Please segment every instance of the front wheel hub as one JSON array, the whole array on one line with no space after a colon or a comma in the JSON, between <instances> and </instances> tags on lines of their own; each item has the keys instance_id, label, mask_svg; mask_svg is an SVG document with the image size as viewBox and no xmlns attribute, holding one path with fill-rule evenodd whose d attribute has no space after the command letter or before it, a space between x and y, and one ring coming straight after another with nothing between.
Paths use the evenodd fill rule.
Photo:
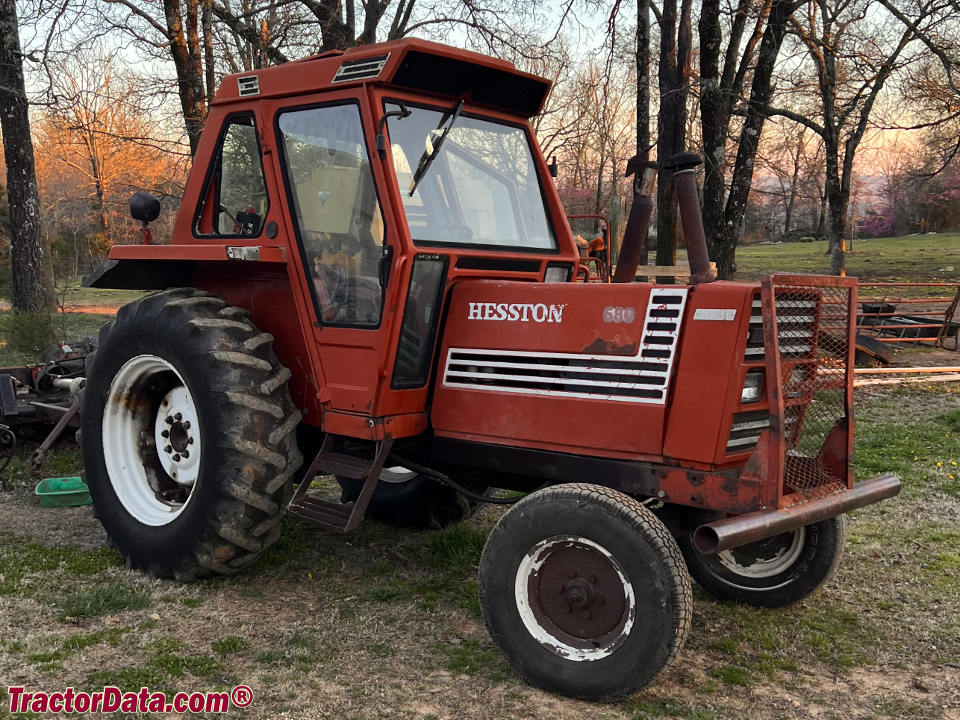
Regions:
<instances>
[{"instance_id":1,"label":"front wheel hub","mask_svg":"<svg viewBox=\"0 0 960 720\"><path fill-rule=\"evenodd\" d=\"M588 661L600 659L613 653L628 637L635 619L636 603L632 585L619 561L606 549L592 540L578 536L554 536L539 543L526 554L519 565L516 581L517 606L527 630L547 649L562 657L576 661Z\"/></svg>"}]
</instances>

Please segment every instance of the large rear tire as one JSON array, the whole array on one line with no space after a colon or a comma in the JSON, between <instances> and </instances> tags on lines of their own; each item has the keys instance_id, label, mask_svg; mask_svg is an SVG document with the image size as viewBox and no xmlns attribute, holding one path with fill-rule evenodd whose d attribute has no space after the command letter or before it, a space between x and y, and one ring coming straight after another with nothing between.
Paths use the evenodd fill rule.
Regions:
<instances>
[{"instance_id":1,"label":"large rear tire","mask_svg":"<svg viewBox=\"0 0 960 720\"><path fill-rule=\"evenodd\" d=\"M775 608L791 605L809 596L829 581L841 561L846 535L847 523L845 514L763 540L714 555L704 555L697 550L691 534L681 538L679 544L691 575L702 587L721 600L730 600L759 607Z\"/></svg>"},{"instance_id":2,"label":"large rear tire","mask_svg":"<svg viewBox=\"0 0 960 720\"><path fill-rule=\"evenodd\" d=\"M303 461L294 436L301 414L292 404L287 384L291 372L280 365L272 349L272 336L257 329L247 312L205 292L186 287L153 294L121 308L115 321L101 329L98 349L88 362L88 380L83 398L82 439L86 478L97 515L112 545L125 555L129 566L157 576L188 580L213 575L229 575L255 560L280 535L280 522L292 492L291 477Z\"/></svg>"},{"instance_id":3,"label":"large rear tire","mask_svg":"<svg viewBox=\"0 0 960 720\"><path fill-rule=\"evenodd\" d=\"M592 485L572 484L555 486L526 496L502 517L490 535L481 557L479 581L482 612L490 633L517 672L532 683L547 690L590 700L611 700L648 686L675 659L690 628L692 612L690 581L677 545L665 526L643 505L623 493Z\"/></svg>"}]
</instances>

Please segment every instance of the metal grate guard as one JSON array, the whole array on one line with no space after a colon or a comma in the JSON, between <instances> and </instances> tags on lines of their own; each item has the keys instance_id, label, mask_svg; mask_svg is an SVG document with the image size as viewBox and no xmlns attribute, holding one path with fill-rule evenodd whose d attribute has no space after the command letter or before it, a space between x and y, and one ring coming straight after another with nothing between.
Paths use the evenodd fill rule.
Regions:
<instances>
[{"instance_id":1,"label":"metal grate guard","mask_svg":"<svg viewBox=\"0 0 960 720\"><path fill-rule=\"evenodd\" d=\"M856 279L807 276L770 276L764 296L772 297L773 308L765 307L764 315L775 317L776 332L766 332L767 347L774 342L777 352L767 353L768 377L779 377L779 399L780 427L783 444L783 493L804 492L840 482L848 487L852 477L846 459L852 455L852 375L855 348L852 338L853 319L851 314L856 306Z\"/></svg>"}]
</instances>

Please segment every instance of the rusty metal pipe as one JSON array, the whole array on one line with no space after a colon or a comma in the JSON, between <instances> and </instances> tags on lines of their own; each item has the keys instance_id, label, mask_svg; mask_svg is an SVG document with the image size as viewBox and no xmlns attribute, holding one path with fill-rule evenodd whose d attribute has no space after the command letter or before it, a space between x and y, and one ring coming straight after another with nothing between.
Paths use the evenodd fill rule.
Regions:
<instances>
[{"instance_id":1,"label":"rusty metal pipe","mask_svg":"<svg viewBox=\"0 0 960 720\"><path fill-rule=\"evenodd\" d=\"M711 555L797 529L880 501L897 495L901 488L900 479L892 474L884 474L854 485L852 489L831 494L776 510L763 510L721 520L698 527L694 533L694 543L701 553Z\"/></svg>"},{"instance_id":2,"label":"rusty metal pipe","mask_svg":"<svg viewBox=\"0 0 960 720\"><path fill-rule=\"evenodd\" d=\"M672 171L683 229L690 270L690 285L716 280L715 272L711 269L702 218L695 174L695 168L702 163L702 159L694 153L683 152L672 156L663 163L663 168Z\"/></svg>"},{"instance_id":3,"label":"rusty metal pipe","mask_svg":"<svg viewBox=\"0 0 960 720\"><path fill-rule=\"evenodd\" d=\"M648 160L651 145L647 150L632 157L627 163L625 177L636 176L635 182L639 185L633 202L624 233L615 273L612 278L612 282L627 283L636 281L636 272L642 255L654 204L652 198L653 188L657 173L657 164Z\"/></svg>"},{"instance_id":4,"label":"rusty metal pipe","mask_svg":"<svg viewBox=\"0 0 960 720\"><path fill-rule=\"evenodd\" d=\"M653 184L656 174L656 166L645 162L641 170L642 175L640 191L633 201L624 234L616 270L613 276L613 282L618 283L634 282L647 234L654 204L651 196Z\"/></svg>"}]
</instances>

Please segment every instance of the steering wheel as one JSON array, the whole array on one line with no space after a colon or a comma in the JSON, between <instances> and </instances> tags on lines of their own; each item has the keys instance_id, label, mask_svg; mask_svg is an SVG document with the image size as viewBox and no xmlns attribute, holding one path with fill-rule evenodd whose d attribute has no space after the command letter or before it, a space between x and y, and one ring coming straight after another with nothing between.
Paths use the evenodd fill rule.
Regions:
<instances>
[{"instance_id":1,"label":"steering wheel","mask_svg":"<svg viewBox=\"0 0 960 720\"><path fill-rule=\"evenodd\" d=\"M436 231L442 233L448 233L455 238L466 241L470 241L473 237L473 230L469 225L457 223L441 224L431 226Z\"/></svg>"}]
</instances>

